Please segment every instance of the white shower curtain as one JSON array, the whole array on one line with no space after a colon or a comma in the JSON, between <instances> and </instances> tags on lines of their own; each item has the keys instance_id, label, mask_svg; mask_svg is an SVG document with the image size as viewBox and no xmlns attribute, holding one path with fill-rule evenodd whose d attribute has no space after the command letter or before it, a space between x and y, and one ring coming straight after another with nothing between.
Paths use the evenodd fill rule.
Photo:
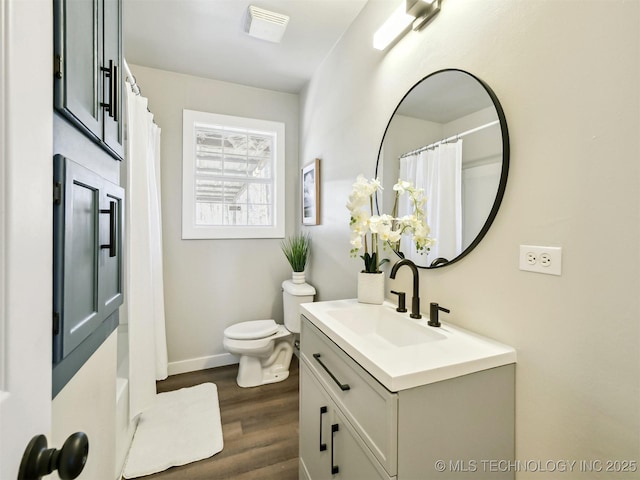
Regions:
<instances>
[{"instance_id":1,"label":"white shower curtain","mask_svg":"<svg viewBox=\"0 0 640 480\"><path fill-rule=\"evenodd\" d=\"M431 236L436 239L435 245L431 247L427 263L428 264L441 257L449 260L457 256L462 249L462 139L455 142L439 144L422 152L402 158L400 164L400 178L413 181L416 187L424 189L427 198L426 211L427 222L431 229ZM424 256L417 252L414 245L410 245L408 239L403 239L402 250L406 257L425 265ZM404 215L411 212L411 204L406 201L400 205L399 214Z\"/></svg>"},{"instance_id":2,"label":"white shower curtain","mask_svg":"<svg viewBox=\"0 0 640 480\"><path fill-rule=\"evenodd\" d=\"M125 266L126 290L124 314L129 330L129 371L130 419L134 417L152 405L156 395L155 381L167 378L167 353L164 306L160 196L160 129L153 121L153 116L147 109L148 100L132 92L131 88L127 83L126 94L127 111L126 134L126 173Z\"/></svg>"}]
</instances>

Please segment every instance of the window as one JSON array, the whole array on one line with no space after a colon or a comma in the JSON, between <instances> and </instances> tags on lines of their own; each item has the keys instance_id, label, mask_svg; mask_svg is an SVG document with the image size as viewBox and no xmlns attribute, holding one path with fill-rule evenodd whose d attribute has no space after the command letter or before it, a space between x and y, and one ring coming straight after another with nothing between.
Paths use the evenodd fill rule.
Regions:
<instances>
[{"instance_id":1,"label":"window","mask_svg":"<svg viewBox=\"0 0 640 480\"><path fill-rule=\"evenodd\" d=\"M183 198L182 239L267 238L284 238L284 123L184 110L183 115Z\"/></svg>"}]
</instances>

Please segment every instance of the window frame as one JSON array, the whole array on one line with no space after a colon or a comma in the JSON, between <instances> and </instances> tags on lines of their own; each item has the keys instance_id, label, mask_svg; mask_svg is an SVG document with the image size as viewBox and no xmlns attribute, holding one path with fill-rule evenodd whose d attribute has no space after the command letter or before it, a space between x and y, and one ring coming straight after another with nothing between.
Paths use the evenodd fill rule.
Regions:
<instances>
[{"instance_id":1,"label":"window frame","mask_svg":"<svg viewBox=\"0 0 640 480\"><path fill-rule=\"evenodd\" d=\"M182 239L203 239L284 238L285 234L285 124L280 122L196 111L183 109L182 206ZM195 131L198 125L207 125L267 132L273 133L275 137L273 165L273 186L274 190L273 215L273 226L228 225L205 226L196 224L196 185L195 181L196 163L195 149L196 145Z\"/></svg>"}]
</instances>

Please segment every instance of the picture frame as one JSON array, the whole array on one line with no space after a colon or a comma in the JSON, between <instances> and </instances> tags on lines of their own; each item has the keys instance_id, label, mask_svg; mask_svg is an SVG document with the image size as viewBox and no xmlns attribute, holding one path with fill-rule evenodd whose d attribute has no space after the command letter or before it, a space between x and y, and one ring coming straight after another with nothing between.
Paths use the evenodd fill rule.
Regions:
<instances>
[{"instance_id":1,"label":"picture frame","mask_svg":"<svg viewBox=\"0 0 640 480\"><path fill-rule=\"evenodd\" d=\"M302 215L302 223L305 225L320 225L320 159L316 158L301 170L301 193Z\"/></svg>"}]
</instances>

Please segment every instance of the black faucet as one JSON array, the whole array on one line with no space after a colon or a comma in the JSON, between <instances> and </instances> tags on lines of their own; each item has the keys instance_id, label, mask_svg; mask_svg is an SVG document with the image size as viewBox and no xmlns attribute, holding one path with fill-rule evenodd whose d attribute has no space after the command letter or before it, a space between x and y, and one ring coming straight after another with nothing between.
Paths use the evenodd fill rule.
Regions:
<instances>
[{"instance_id":1,"label":"black faucet","mask_svg":"<svg viewBox=\"0 0 640 480\"><path fill-rule=\"evenodd\" d=\"M409 266L412 271L413 277L413 287L412 306L412 310L410 316L412 318L418 319L422 317L420 313L419 284L419 274L416 265L410 260L405 258L401 260L394 264L391 270L390 275L390 279L395 279L396 274L399 268L405 265Z\"/></svg>"},{"instance_id":2,"label":"black faucet","mask_svg":"<svg viewBox=\"0 0 640 480\"><path fill-rule=\"evenodd\" d=\"M398 295L399 299L398 302L398 306L396 309L397 312L403 313L407 312L406 305L406 293L404 292L400 292L392 290L391 289L390 293Z\"/></svg>"},{"instance_id":3,"label":"black faucet","mask_svg":"<svg viewBox=\"0 0 640 480\"><path fill-rule=\"evenodd\" d=\"M427 325L434 327L440 327L441 325L439 318L439 312L442 311L446 313L450 313L449 309L439 306L439 303L432 302L430 305L430 318Z\"/></svg>"}]
</instances>

